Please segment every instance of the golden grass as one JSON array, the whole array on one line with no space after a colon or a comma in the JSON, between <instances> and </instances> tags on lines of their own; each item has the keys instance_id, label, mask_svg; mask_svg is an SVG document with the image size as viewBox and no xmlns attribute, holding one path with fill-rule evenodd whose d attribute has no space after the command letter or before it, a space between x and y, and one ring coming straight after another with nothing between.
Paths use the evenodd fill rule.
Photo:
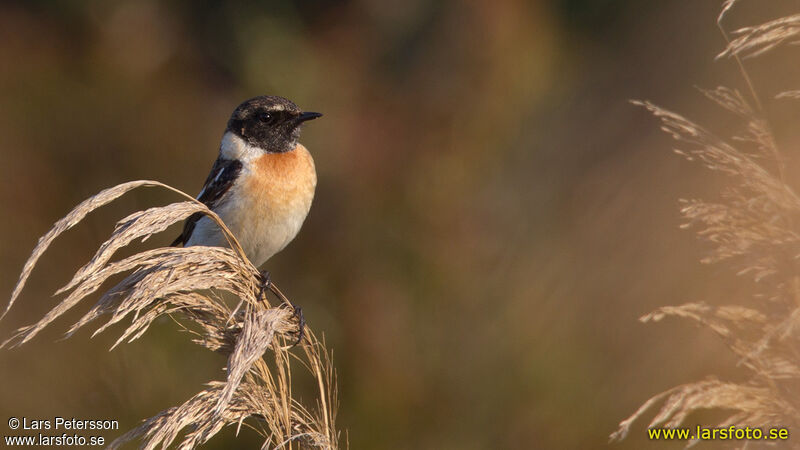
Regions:
<instances>
[{"instance_id":1,"label":"golden grass","mask_svg":"<svg viewBox=\"0 0 800 450\"><path fill-rule=\"evenodd\" d=\"M624 440L634 423L651 410L658 408L648 427L685 427L693 413L705 410L717 410L726 416L716 426L760 427L766 429L778 426L789 427L791 433L800 428L800 274L797 261L800 256L800 237L797 226L800 215L800 198L786 181L782 156L741 59L758 56L783 44L800 42L800 14L733 31L734 38L719 56L735 59L751 92L750 101L735 90L723 87L702 92L709 98L741 119L741 131L730 139L722 139L682 116L645 101L635 101L660 120L662 129L679 142L678 154L702 163L710 170L728 175L728 183L715 202L698 199L682 201L681 213L687 221L685 226L693 229L713 247L703 263L724 263L739 275L751 277L763 294L754 299L742 299L743 305L715 306L699 303L663 307L641 318L642 322L659 321L666 317L678 317L693 321L721 337L749 373L749 379L739 383L722 381L714 377L673 388L652 397L620 425L610 440ZM719 24L738 1L726 0L718 20ZM780 93L775 98L799 98L798 90ZM800 440L794 439L787 444L800 449Z\"/></svg>"},{"instance_id":2,"label":"golden grass","mask_svg":"<svg viewBox=\"0 0 800 450\"><path fill-rule=\"evenodd\" d=\"M206 388L181 405L164 410L112 442L108 448L115 448L139 438L144 449L169 446L179 439L179 449L194 448L206 442L227 425L248 426L264 436L264 448L338 448L338 433L335 426L336 410L336 383L330 357L323 345L307 327L303 343L293 349L290 344L296 339L298 328L290 302L273 283L269 290L280 301L272 306L260 292L261 284L259 272L247 258L234 237L216 214L187 194L156 181L134 181L107 189L81 203L42 237L26 263L3 316L8 312L18 298L38 260L57 237L76 225L92 211L139 187L162 187L178 193L188 200L136 212L118 222L112 234L90 261L76 272L71 281L56 292L67 296L37 323L21 328L0 346L22 345L71 308L96 291L112 276L128 274L104 293L92 308L68 330L67 337L94 320L105 316L106 320L94 333L102 332L111 325L129 318L130 322L112 348L124 341L130 342L143 335L156 318L168 315L193 336L193 342L227 356L226 379L210 381ZM197 212L208 215L218 224L228 238L230 248L202 247L150 249L112 263L114 252L138 239L144 240ZM306 406L295 399L292 389L291 358L298 360L317 384L316 404ZM238 303L233 309L221 298L225 292L237 297Z\"/></svg>"},{"instance_id":3,"label":"golden grass","mask_svg":"<svg viewBox=\"0 0 800 450\"><path fill-rule=\"evenodd\" d=\"M784 17L753 27L745 27L734 31L735 40L731 41L724 51L719 54L718 58L734 56L745 58L755 57L763 54L783 44L800 44L800 13L790 16Z\"/></svg>"}]
</instances>

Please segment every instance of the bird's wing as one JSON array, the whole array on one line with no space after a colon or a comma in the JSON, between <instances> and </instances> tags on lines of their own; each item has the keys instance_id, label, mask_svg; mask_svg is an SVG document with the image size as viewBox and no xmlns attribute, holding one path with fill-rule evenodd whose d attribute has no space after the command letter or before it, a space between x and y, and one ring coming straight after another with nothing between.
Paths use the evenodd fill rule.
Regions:
<instances>
[{"instance_id":1,"label":"bird's wing","mask_svg":"<svg viewBox=\"0 0 800 450\"><path fill-rule=\"evenodd\" d=\"M213 166L197 198L201 202L209 208L213 210L218 204L221 198L230 190L241 171L242 167L242 163L237 160L225 159L218 157ZM195 213L186 220L183 231L171 245L176 246L187 243L191 237L193 231L198 220L203 217L203 213Z\"/></svg>"}]
</instances>

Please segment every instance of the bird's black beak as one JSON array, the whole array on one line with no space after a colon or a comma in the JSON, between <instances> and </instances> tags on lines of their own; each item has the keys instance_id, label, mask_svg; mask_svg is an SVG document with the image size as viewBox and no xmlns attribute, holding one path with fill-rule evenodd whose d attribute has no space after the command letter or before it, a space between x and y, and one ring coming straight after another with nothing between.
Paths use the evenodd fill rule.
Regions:
<instances>
[{"instance_id":1,"label":"bird's black beak","mask_svg":"<svg viewBox=\"0 0 800 450\"><path fill-rule=\"evenodd\" d=\"M315 119L322 116L322 114L317 112L302 112L296 119L298 124L307 121Z\"/></svg>"}]
</instances>

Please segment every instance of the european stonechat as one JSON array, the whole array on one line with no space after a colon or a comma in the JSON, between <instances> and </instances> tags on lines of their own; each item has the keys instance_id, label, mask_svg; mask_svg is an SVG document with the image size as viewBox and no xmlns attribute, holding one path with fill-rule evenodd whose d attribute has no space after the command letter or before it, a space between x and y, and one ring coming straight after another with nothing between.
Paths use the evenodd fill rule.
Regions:
<instances>
[{"instance_id":1,"label":"european stonechat","mask_svg":"<svg viewBox=\"0 0 800 450\"><path fill-rule=\"evenodd\" d=\"M320 117L320 113L303 111L291 101L278 96L260 96L248 100L239 105L231 115L222 139L218 156L197 198L217 214L236 237L250 261L258 267L283 248L296 236L309 211L314 195L317 178L313 160L308 150L298 142L301 126L304 122ZM227 242L220 229L207 217L199 213L188 217L181 235L171 245L227 246Z\"/></svg>"},{"instance_id":2,"label":"european stonechat","mask_svg":"<svg viewBox=\"0 0 800 450\"><path fill-rule=\"evenodd\" d=\"M298 142L301 125L322 115L315 112L305 112L292 102L284 98L275 96L260 96L243 102L232 113L222 139L218 156L197 198L218 215L240 243L248 259L258 267L286 246L297 234L309 211L314 195L317 179L313 160L307 149ZM227 246L228 242L217 225L205 215L198 213L187 218L182 234L173 242L172 246ZM298 320L298 337L296 344L302 341L305 322L300 308L293 306ZM269 273L265 271L261 273L262 283L259 298L270 284Z\"/></svg>"}]
</instances>

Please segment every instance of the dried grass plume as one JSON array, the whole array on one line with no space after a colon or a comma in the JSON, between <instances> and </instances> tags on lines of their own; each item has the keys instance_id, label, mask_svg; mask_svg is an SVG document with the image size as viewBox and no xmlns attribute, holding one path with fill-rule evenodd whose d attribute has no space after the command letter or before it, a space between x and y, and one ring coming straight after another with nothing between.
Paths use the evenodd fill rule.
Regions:
<instances>
[{"instance_id":1,"label":"dried grass plume","mask_svg":"<svg viewBox=\"0 0 800 450\"><path fill-rule=\"evenodd\" d=\"M723 264L742 276L750 277L761 292L757 297L740 299L740 305L713 306L703 303L690 303L678 306L665 306L641 318L643 322L659 321L666 317L676 317L692 321L718 335L748 371L749 379L737 383L719 380L715 377L675 387L652 397L628 418L622 421L611 440L625 439L635 422L655 408L656 414L647 426L671 428L697 425L689 419L695 412L713 410L723 415L723 419L710 427L757 427L765 430L775 427L789 427L791 439L780 444L800 449L800 442L793 433L800 428L800 276L798 264L800 256L800 236L797 225L800 218L800 198L786 180L782 155L763 112L762 104L741 60L758 56L781 45L800 43L800 14L733 31L733 38L718 58L734 58L749 89L749 98L734 89L722 87L701 92L721 107L737 116L741 122L740 132L729 139L720 138L691 120L646 101L634 101L659 119L662 129L679 142L677 152L690 160L698 161L711 170L728 176L726 185L716 201L698 199L682 200L681 212L686 221L685 227L693 230L712 247L702 263ZM728 39L721 23L739 1L725 0L718 21L724 37ZM773 96L780 99L800 98L795 90ZM748 448L763 442L736 442ZM688 447L699 441L688 441Z\"/></svg>"},{"instance_id":2,"label":"dried grass plume","mask_svg":"<svg viewBox=\"0 0 800 450\"><path fill-rule=\"evenodd\" d=\"M112 348L142 336L155 319L167 315L191 334L196 344L227 356L226 379L210 381L204 389L182 404L162 411L112 442L108 448L117 448L130 441L139 440L144 449L165 448L177 442L179 449L192 449L208 441L226 425L248 426L264 436L263 448L338 448L339 435L336 429L336 382L329 355L323 344L306 327L304 343L292 349L299 328L289 301L273 283L269 289L278 301L273 305L262 295L260 275L217 215L187 194L156 181L133 181L107 189L81 203L41 238L25 265L3 316L16 302L37 262L55 239L85 218L87 214L136 188L161 187L180 194L187 200L136 212L119 221L109 239L101 245L92 259L75 273L71 281L56 292L66 297L36 323L19 329L2 347L22 345L103 285L109 278L122 274L124 278L102 294L94 306L67 331L67 338L84 325L103 318L104 322L95 330L96 334L121 321L130 321ZM214 220L228 238L231 248L201 247L152 249L112 262L115 252L136 240L144 240L195 213L206 214ZM293 394L291 359L299 360L305 372L294 376L311 376L317 387L316 403L310 405L299 402ZM232 308L222 296L235 297L239 302Z\"/></svg>"}]
</instances>

